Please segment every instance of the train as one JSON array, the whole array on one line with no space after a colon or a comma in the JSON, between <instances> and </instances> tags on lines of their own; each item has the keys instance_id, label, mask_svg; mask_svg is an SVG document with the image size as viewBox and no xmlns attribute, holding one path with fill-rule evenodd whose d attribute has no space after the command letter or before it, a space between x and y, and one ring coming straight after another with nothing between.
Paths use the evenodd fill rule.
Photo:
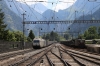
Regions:
<instances>
[{"instance_id":1,"label":"train","mask_svg":"<svg viewBox=\"0 0 100 66\"><path fill-rule=\"evenodd\" d=\"M56 42L57 41L50 41L40 38L36 38L33 40L33 44L32 45L34 49L38 49L46 47Z\"/></svg>"},{"instance_id":2,"label":"train","mask_svg":"<svg viewBox=\"0 0 100 66\"><path fill-rule=\"evenodd\" d=\"M85 39L72 39L72 40L60 41L60 43L65 45L68 46L76 48L86 48L85 43Z\"/></svg>"}]
</instances>

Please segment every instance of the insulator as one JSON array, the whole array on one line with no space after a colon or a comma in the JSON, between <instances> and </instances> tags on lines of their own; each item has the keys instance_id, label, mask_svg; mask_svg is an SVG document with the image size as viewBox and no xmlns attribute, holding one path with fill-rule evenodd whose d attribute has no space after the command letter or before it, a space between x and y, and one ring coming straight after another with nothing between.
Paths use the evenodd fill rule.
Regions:
<instances>
[{"instance_id":1,"label":"insulator","mask_svg":"<svg viewBox=\"0 0 100 66\"><path fill-rule=\"evenodd\" d=\"M10 6L11 8L11 5Z\"/></svg>"}]
</instances>

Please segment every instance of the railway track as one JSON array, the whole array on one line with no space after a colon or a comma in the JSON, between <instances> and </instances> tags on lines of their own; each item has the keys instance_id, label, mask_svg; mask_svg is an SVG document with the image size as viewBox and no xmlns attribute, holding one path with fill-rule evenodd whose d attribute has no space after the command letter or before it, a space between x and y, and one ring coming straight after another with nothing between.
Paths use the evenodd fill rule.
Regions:
<instances>
[{"instance_id":1,"label":"railway track","mask_svg":"<svg viewBox=\"0 0 100 66\"><path fill-rule=\"evenodd\" d=\"M62 58L59 57L59 53L57 52L51 51L50 53L49 51L47 55L52 63L53 66L64 66L65 64ZM58 50L56 49L55 49L56 51ZM54 50L53 48L52 50Z\"/></svg>"},{"instance_id":2,"label":"railway track","mask_svg":"<svg viewBox=\"0 0 100 66\"><path fill-rule=\"evenodd\" d=\"M64 48L73 49L73 50L86 53L96 55L100 56L100 54L96 53L90 52L85 48L86 49L75 48L63 45L62 45Z\"/></svg>"},{"instance_id":3,"label":"railway track","mask_svg":"<svg viewBox=\"0 0 100 66\"><path fill-rule=\"evenodd\" d=\"M16 52L2 54L0 56L0 61L6 60L10 58L18 55L22 55L26 53L34 51L32 50L34 49L29 49L27 50L15 51Z\"/></svg>"},{"instance_id":4,"label":"railway track","mask_svg":"<svg viewBox=\"0 0 100 66\"><path fill-rule=\"evenodd\" d=\"M62 51L70 55L74 60L76 60L76 62L78 62L79 64L82 63L83 66L100 66L100 57L98 55L94 55L94 54L88 54L89 53L79 52L79 51L75 51L76 50L66 49L66 50L64 48L62 48ZM79 62L80 62L80 63Z\"/></svg>"},{"instance_id":5,"label":"railway track","mask_svg":"<svg viewBox=\"0 0 100 66\"><path fill-rule=\"evenodd\" d=\"M37 52L33 51L35 52L30 52L30 53L20 57L21 58L18 58L14 61L8 64L9 65L5 64L7 65L1 65L4 66L100 66L100 57L98 58L99 57L95 55L94 57L94 55L90 55L86 53L81 52L70 49L65 48L59 44L55 44L48 47L42 49L44 50L40 49L42 50Z\"/></svg>"},{"instance_id":6,"label":"railway track","mask_svg":"<svg viewBox=\"0 0 100 66\"><path fill-rule=\"evenodd\" d=\"M31 53L31 55L27 57L27 56L23 59L14 63L8 65L11 66L32 66L36 64L38 62L39 64L39 60L40 62L45 55L51 48L52 47L47 47L49 48L44 48L43 50L38 52L34 54L35 53ZM29 55L28 53L27 55Z\"/></svg>"}]
</instances>

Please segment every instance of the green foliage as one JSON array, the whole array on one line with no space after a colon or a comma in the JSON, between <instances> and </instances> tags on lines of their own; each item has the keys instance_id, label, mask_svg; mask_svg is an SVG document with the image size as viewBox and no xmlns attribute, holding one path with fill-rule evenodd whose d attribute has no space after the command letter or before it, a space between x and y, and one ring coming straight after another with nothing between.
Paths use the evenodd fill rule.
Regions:
<instances>
[{"instance_id":1,"label":"green foliage","mask_svg":"<svg viewBox=\"0 0 100 66\"><path fill-rule=\"evenodd\" d=\"M81 37L81 38L88 39L94 39L98 38L97 28L95 26L91 26L88 30L86 30L82 36Z\"/></svg>"},{"instance_id":2,"label":"green foliage","mask_svg":"<svg viewBox=\"0 0 100 66\"><path fill-rule=\"evenodd\" d=\"M98 29L98 34L100 37L100 26Z\"/></svg>"},{"instance_id":3,"label":"green foliage","mask_svg":"<svg viewBox=\"0 0 100 66\"><path fill-rule=\"evenodd\" d=\"M67 32L65 35L64 33L64 37L67 41L68 40L70 36Z\"/></svg>"},{"instance_id":4,"label":"green foliage","mask_svg":"<svg viewBox=\"0 0 100 66\"><path fill-rule=\"evenodd\" d=\"M30 32L28 36L32 41L35 37L35 36L32 30L30 30Z\"/></svg>"},{"instance_id":5,"label":"green foliage","mask_svg":"<svg viewBox=\"0 0 100 66\"><path fill-rule=\"evenodd\" d=\"M32 41L30 37L27 37L27 41L31 42Z\"/></svg>"},{"instance_id":6,"label":"green foliage","mask_svg":"<svg viewBox=\"0 0 100 66\"><path fill-rule=\"evenodd\" d=\"M44 35L45 38L43 38L48 40L50 38L50 34L45 35L47 36Z\"/></svg>"},{"instance_id":7,"label":"green foliage","mask_svg":"<svg viewBox=\"0 0 100 66\"><path fill-rule=\"evenodd\" d=\"M8 35L5 37L7 37L7 41L22 41L23 37L23 33L20 31L15 31L11 32L13 31L8 31Z\"/></svg>"},{"instance_id":8,"label":"green foliage","mask_svg":"<svg viewBox=\"0 0 100 66\"><path fill-rule=\"evenodd\" d=\"M43 35L42 38L47 40L54 41L58 41L65 40L64 37L63 37L59 35L55 32L52 31L50 34Z\"/></svg>"},{"instance_id":9,"label":"green foliage","mask_svg":"<svg viewBox=\"0 0 100 66\"><path fill-rule=\"evenodd\" d=\"M4 14L0 8L0 40L13 41L22 41L23 37L23 33L19 31L12 31L14 32L7 30L6 29L7 25L5 24L4 19ZM27 41L27 39L24 35L25 41ZM10 22L11 22L11 21L10 20Z\"/></svg>"},{"instance_id":10,"label":"green foliage","mask_svg":"<svg viewBox=\"0 0 100 66\"><path fill-rule=\"evenodd\" d=\"M9 30L5 30L7 25L5 24L3 20L4 20L4 14L5 13L1 12L3 10L0 9L0 40L6 40L8 38L6 38L8 31Z\"/></svg>"},{"instance_id":11,"label":"green foliage","mask_svg":"<svg viewBox=\"0 0 100 66\"><path fill-rule=\"evenodd\" d=\"M89 34L97 34L97 30L96 32L97 28L95 26L91 26L88 30Z\"/></svg>"}]
</instances>

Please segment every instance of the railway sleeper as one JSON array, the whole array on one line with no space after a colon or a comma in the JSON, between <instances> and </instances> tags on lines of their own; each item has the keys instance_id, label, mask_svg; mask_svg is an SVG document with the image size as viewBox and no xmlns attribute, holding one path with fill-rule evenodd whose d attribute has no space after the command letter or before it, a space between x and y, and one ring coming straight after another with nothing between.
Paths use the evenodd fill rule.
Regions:
<instances>
[{"instance_id":1,"label":"railway sleeper","mask_svg":"<svg viewBox=\"0 0 100 66\"><path fill-rule=\"evenodd\" d=\"M83 54L80 52L80 53L68 50L64 49L61 47L64 51L67 51L72 53L77 54L84 56L95 59L99 61L100 61L100 58L93 57L89 55Z\"/></svg>"},{"instance_id":2,"label":"railway sleeper","mask_svg":"<svg viewBox=\"0 0 100 66\"><path fill-rule=\"evenodd\" d=\"M40 52L39 52L30 56L31 57L25 58L24 58L16 63L11 64L8 66L18 66L26 61L30 59L34 56L42 52L44 51L42 51ZM36 60L36 59L35 58L35 60Z\"/></svg>"},{"instance_id":3,"label":"railway sleeper","mask_svg":"<svg viewBox=\"0 0 100 66\"><path fill-rule=\"evenodd\" d=\"M51 66L55 66L53 62L48 58L47 54L46 53L46 57L50 65Z\"/></svg>"},{"instance_id":4,"label":"railway sleeper","mask_svg":"<svg viewBox=\"0 0 100 66\"><path fill-rule=\"evenodd\" d=\"M70 55L76 63L77 63L81 66L87 66L76 59L70 54L66 51L60 50Z\"/></svg>"},{"instance_id":5,"label":"railway sleeper","mask_svg":"<svg viewBox=\"0 0 100 66\"><path fill-rule=\"evenodd\" d=\"M100 58L98 58L90 56L83 54L71 51L67 50L67 51L72 53L77 54L84 56L91 58L98 60L100 60Z\"/></svg>"},{"instance_id":6,"label":"railway sleeper","mask_svg":"<svg viewBox=\"0 0 100 66\"><path fill-rule=\"evenodd\" d=\"M62 53L60 51L60 47L58 47L60 55L61 59L62 57Z\"/></svg>"},{"instance_id":7,"label":"railway sleeper","mask_svg":"<svg viewBox=\"0 0 100 66\"><path fill-rule=\"evenodd\" d=\"M100 62L95 61L97 60L87 59L87 57L85 58L82 56L78 55L78 56L74 54L72 54L72 55L77 57L83 59L92 63L94 63L98 65L100 65Z\"/></svg>"},{"instance_id":8,"label":"railway sleeper","mask_svg":"<svg viewBox=\"0 0 100 66\"><path fill-rule=\"evenodd\" d=\"M49 51L45 50L47 51L41 56L34 61L27 65L25 66L32 66L37 62L42 59L43 56L48 53L51 49L47 50Z\"/></svg>"},{"instance_id":9,"label":"railway sleeper","mask_svg":"<svg viewBox=\"0 0 100 66\"><path fill-rule=\"evenodd\" d=\"M16 63L14 63L8 66L17 66L21 64L30 59L34 56L40 53L41 52L39 52L35 54L30 56L31 57L25 58L24 58ZM42 52L43 52L43 51L42 50Z\"/></svg>"},{"instance_id":10,"label":"railway sleeper","mask_svg":"<svg viewBox=\"0 0 100 66\"><path fill-rule=\"evenodd\" d=\"M71 66L69 63L65 62L62 58L58 56L54 53L51 51L51 53L55 55L57 58L61 60L64 65L65 66Z\"/></svg>"}]
</instances>

